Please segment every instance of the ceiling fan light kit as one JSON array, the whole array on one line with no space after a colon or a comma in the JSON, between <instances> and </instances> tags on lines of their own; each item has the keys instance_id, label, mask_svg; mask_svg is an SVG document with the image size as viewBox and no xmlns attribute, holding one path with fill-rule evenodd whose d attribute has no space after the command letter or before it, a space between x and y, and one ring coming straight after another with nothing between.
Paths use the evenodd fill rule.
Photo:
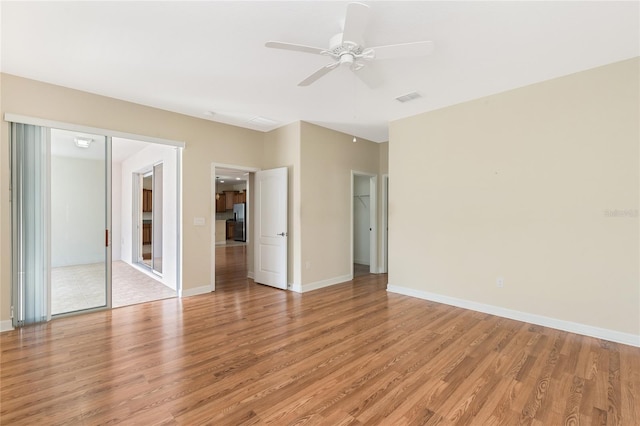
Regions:
<instances>
[{"instance_id":1,"label":"ceiling fan light kit","mask_svg":"<svg viewBox=\"0 0 640 426\"><path fill-rule=\"evenodd\" d=\"M298 84L298 86L307 86L313 83L340 65L347 66L369 87L374 86L367 78L357 71L366 66L366 62L370 62L379 59L389 59L401 57L414 57L427 55L433 50L433 43L429 41L422 41L375 47L364 47L364 33L368 22L369 6L361 3L348 3L347 10L343 32L335 35L329 40L329 48L327 49L284 42L270 41L265 44L266 47L329 56L335 61L326 65L316 71Z\"/></svg>"}]
</instances>

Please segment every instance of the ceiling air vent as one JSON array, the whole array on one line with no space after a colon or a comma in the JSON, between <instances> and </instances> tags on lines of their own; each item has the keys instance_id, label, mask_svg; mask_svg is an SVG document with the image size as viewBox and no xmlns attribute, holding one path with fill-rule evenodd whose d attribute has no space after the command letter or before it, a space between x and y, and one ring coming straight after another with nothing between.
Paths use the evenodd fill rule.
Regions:
<instances>
[{"instance_id":1,"label":"ceiling air vent","mask_svg":"<svg viewBox=\"0 0 640 426\"><path fill-rule=\"evenodd\" d=\"M416 92L412 92L395 98L399 102L403 103L417 99L422 97L423 96Z\"/></svg>"},{"instance_id":2,"label":"ceiling air vent","mask_svg":"<svg viewBox=\"0 0 640 426\"><path fill-rule=\"evenodd\" d=\"M266 127L270 126L274 126L278 124L279 124L279 122L271 119L259 116L257 116L248 121L252 123L262 126L266 126Z\"/></svg>"}]
</instances>

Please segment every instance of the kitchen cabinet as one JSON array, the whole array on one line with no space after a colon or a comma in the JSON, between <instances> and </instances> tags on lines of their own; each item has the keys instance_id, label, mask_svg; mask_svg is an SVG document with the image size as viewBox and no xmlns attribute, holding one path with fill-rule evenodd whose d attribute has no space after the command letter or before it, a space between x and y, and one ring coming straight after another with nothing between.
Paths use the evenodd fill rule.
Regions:
<instances>
[{"instance_id":1,"label":"kitchen cabinet","mask_svg":"<svg viewBox=\"0 0 640 426\"><path fill-rule=\"evenodd\" d=\"M236 192L234 197L235 203L245 203L246 201L246 192L244 191L242 192Z\"/></svg>"},{"instance_id":2,"label":"kitchen cabinet","mask_svg":"<svg viewBox=\"0 0 640 426\"><path fill-rule=\"evenodd\" d=\"M226 210L233 210L233 205L235 201L234 197L236 192L234 191L224 191Z\"/></svg>"},{"instance_id":3,"label":"kitchen cabinet","mask_svg":"<svg viewBox=\"0 0 640 426\"><path fill-rule=\"evenodd\" d=\"M224 193L219 193L221 194L217 194L216 203L216 212L225 212L226 210L226 199Z\"/></svg>"},{"instance_id":4,"label":"kitchen cabinet","mask_svg":"<svg viewBox=\"0 0 640 426\"><path fill-rule=\"evenodd\" d=\"M152 210L152 190L147 189L143 189L142 204L142 211L145 212L151 212Z\"/></svg>"},{"instance_id":5,"label":"kitchen cabinet","mask_svg":"<svg viewBox=\"0 0 640 426\"><path fill-rule=\"evenodd\" d=\"M152 224L150 223L143 223L142 234L142 245L151 244L152 240Z\"/></svg>"},{"instance_id":6,"label":"kitchen cabinet","mask_svg":"<svg viewBox=\"0 0 640 426\"><path fill-rule=\"evenodd\" d=\"M226 223L226 227L227 231L226 234L226 238L227 240L232 239L234 238L235 224L235 222L233 221L227 221Z\"/></svg>"},{"instance_id":7,"label":"kitchen cabinet","mask_svg":"<svg viewBox=\"0 0 640 426\"><path fill-rule=\"evenodd\" d=\"M246 192L244 191L241 193L237 191L225 191L217 194L218 198L216 200L216 212L223 212L233 210L233 205L239 203L246 203Z\"/></svg>"}]
</instances>

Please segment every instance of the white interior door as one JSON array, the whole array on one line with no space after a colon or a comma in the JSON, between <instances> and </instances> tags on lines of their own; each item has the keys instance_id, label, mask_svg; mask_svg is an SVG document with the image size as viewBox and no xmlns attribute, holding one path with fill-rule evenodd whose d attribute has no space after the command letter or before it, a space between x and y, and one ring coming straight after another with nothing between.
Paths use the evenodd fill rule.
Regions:
<instances>
[{"instance_id":1,"label":"white interior door","mask_svg":"<svg viewBox=\"0 0 640 426\"><path fill-rule=\"evenodd\" d=\"M288 224L287 215L288 193L288 182L287 167L255 172L255 190L256 212L255 227L256 237L254 241L255 247L254 282L268 285L282 289L287 289L287 236Z\"/></svg>"}]
</instances>

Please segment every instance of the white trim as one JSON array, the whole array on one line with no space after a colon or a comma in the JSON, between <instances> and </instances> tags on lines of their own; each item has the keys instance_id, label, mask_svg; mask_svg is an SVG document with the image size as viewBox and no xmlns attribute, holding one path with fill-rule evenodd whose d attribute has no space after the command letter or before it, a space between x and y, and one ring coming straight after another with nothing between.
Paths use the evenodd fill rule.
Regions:
<instances>
[{"instance_id":1,"label":"white trim","mask_svg":"<svg viewBox=\"0 0 640 426\"><path fill-rule=\"evenodd\" d=\"M187 289L183 289L180 293L179 297L188 297L193 296L210 293L212 292L211 287L210 285L206 285L204 286L200 286L195 288Z\"/></svg>"},{"instance_id":2,"label":"white trim","mask_svg":"<svg viewBox=\"0 0 640 426\"><path fill-rule=\"evenodd\" d=\"M254 275L253 271L248 271L247 276L247 278L252 279L254 279Z\"/></svg>"},{"instance_id":3,"label":"white trim","mask_svg":"<svg viewBox=\"0 0 640 426\"><path fill-rule=\"evenodd\" d=\"M162 281L162 276L153 272L150 268L139 263L132 263L126 260L120 260L140 272L153 279L160 284L164 285L174 291L174 289L167 285Z\"/></svg>"},{"instance_id":4,"label":"white trim","mask_svg":"<svg viewBox=\"0 0 640 426\"><path fill-rule=\"evenodd\" d=\"M87 126L32 117L9 113L5 113L4 120L10 122L33 125L52 128L68 130L86 133L98 134L100 135L135 140L184 148L185 142L159 138L150 136L140 135L118 131Z\"/></svg>"},{"instance_id":5,"label":"white trim","mask_svg":"<svg viewBox=\"0 0 640 426\"><path fill-rule=\"evenodd\" d=\"M105 210L107 234L107 244L105 258L105 281L106 309L112 309L112 248L113 244L112 207L112 200L113 196L112 191L112 138L109 136L105 136L105 157L104 161L105 167Z\"/></svg>"},{"instance_id":6,"label":"white trim","mask_svg":"<svg viewBox=\"0 0 640 426\"><path fill-rule=\"evenodd\" d=\"M303 292L302 287L299 283L288 283L288 289L295 292L300 293L302 293Z\"/></svg>"},{"instance_id":7,"label":"white trim","mask_svg":"<svg viewBox=\"0 0 640 426\"><path fill-rule=\"evenodd\" d=\"M378 184L377 175L372 175L370 178L370 260L369 264L370 268L370 273L378 273L379 269L378 264Z\"/></svg>"},{"instance_id":8,"label":"white trim","mask_svg":"<svg viewBox=\"0 0 640 426\"><path fill-rule=\"evenodd\" d=\"M327 279L303 285L291 284L291 290L300 293L311 291L338 284L353 280L353 274L349 274L340 276Z\"/></svg>"},{"instance_id":9,"label":"white trim","mask_svg":"<svg viewBox=\"0 0 640 426\"><path fill-rule=\"evenodd\" d=\"M210 180L210 215L209 219L210 233L210 263L211 261L210 270L210 291L216 291L215 286L216 280L215 276L216 262L216 217L217 211L216 188L216 166L213 162L210 167L211 171ZM225 227L226 229L226 222Z\"/></svg>"},{"instance_id":10,"label":"white trim","mask_svg":"<svg viewBox=\"0 0 640 426\"><path fill-rule=\"evenodd\" d=\"M47 145L46 150L46 163L44 172L47 180L46 187L46 201L44 204L44 208L43 213L46 224L46 263L45 267L46 271L46 283L45 288L47 303L47 317L46 322L51 321L52 317L52 298L52 281L51 274L52 270L51 259L52 248L51 247L52 239L51 232L52 228L51 205L51 184L52 180L51 159L51 128L46 128L46 141ZM105 268L109 268L110 264L105 264ZM105 136L105 150L107 145ZM105 162L105 168L109 167Z\"/></svg>"},{"instance_id":11,"label":"white trim","mask_svg":"<svg viewBox=\"0 0 640 426\"><path fill-rule=\"evenodd\" d=\"M177 225L176 230L177 234L176 236L178 244L176 248L176 293L181 295L183 274L182 275L183 255L183 175L182 177L183 170L182 159L183 149L176 149L176 188L177 194L176 201L177 205L176 214Z\"/></svg>"},{"instance_id":12,"label":"white trim","mask_svg":"<svg viewBox=\"0 0 640 426\"><path fill-rule=\"evenodd\" d=\"M389 192L388 190L389 174L382 174L382 199L381 203L382 211L382 217L381 226L382 230L381 237L382 250L379 268L380 273L388 273L388 200Z\"/></svg>"},{"instance_id":13,"label":"white trim","mask_svg":"<svg viewBox=\"0 0 640 426\"><path fill-rule=\"evenodd\" d=\"M12 320L4 320L0 321L0 332L2 332L14 330L14 328L12 325Z\"/></svg>"},{"instance_id":14,"label":"white trim","mask_svg":"<svg viewBox=\"0 0 640 426\"><path fill-rule=\"evenodd\" d=\"M509 309L438 294L387 284L387 292L400 294L471 310L538 325L619 343L637 347L640 347L640 335L636 335L564 320Z\"/></svg>"}]
</instances>

